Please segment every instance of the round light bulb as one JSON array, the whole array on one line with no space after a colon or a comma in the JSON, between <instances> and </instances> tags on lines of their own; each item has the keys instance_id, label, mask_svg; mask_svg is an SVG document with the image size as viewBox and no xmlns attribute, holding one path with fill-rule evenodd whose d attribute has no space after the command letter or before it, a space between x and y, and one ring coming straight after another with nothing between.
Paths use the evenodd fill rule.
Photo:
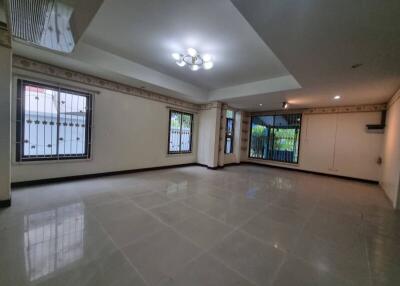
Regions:
<instances>
[{"instance_id":1,"label":"round light bulb","mask_svg":"<svg viewBox=\"0 0 400 286\"><path fill-rule=\"evenodd\" d=\"M338 95L334 96L335 101L336 100L338 100L342 97L339 95Z\"/></svg>"},{"instance_id":2,"label":"round light bulb","mask_svg":"<svg viewBox=\"0 0 400 286\"><path fill-rule=\"evenodd\" d=\"M202 58L204 61L205 62L210 62L212 59L211 55L207 54L206 54L202 56Z\"/></svg>"},{"instance_id":3,"label":"round light bulb","mask_svg":"<svg viewBox=\"0 0 400 286\"><path fill-rule=\"evenodd\" d=\"M197 65L193 65L190 67L192 71L196 71L199 70L199 66Z\"/></svg>"},{"instance_id":4,"label":"round light bulb","mask_svg":"<svg viewBox=\"0 0 400 286\"><path fill-rule=\"evenodd\" d=\"M181 59L181 55L178 53L173 53L172 56L172 58L176 60L177 61L179 61Z\"/></svg>"},{"instance_id":5,"label":"round light bulb","mask_svg":"<svg viewBox=\"0 0 400 286\"><path fill-rule=\"evenodd\" d=\"M186 64L187 63L182 60L179 61L177 61L176 64L181 67L184 67Z\"/></svg>"},{"instance_id":6,"label":"round light bulb","mask_svg":"<svg viewBox=\"0 0 400 286\"><path fill-rule=\"evenodd\" d=\"M196 57L197 55L197 51L193 48L188 48L187 53L188 51L188 54L192 57Z\"/></svg>"},{"instance_id":7,"label":"round light bulb","mask_svg":"<svg viewBox=\"0 0 400 286\"><path fill-rule=\"evenodd\" d=\"M204 65L204 69L208 70L213 68L213 62L205 62Z\"/></svg>"}]
</instances>

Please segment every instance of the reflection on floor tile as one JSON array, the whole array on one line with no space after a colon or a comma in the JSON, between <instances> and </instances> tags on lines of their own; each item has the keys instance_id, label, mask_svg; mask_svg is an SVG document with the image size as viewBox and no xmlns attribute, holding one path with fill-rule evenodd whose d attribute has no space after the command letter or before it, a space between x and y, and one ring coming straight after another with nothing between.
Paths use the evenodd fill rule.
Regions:
<instances>
[{"instance_id":1,"label":"reflection on floor tile","mask_svg":"<svg viewBox=\"0 0 400 286\"><path fill-rule=\"evenodd\" d=\"M245 234L238 232L234 232L223 241L214 247L210 252L211 254L215 256L233 269L241 273L249 280L258 285L270 285L277 272L277 271L283 260L285 253L269 245L264 244Z\"/></svg>"},{"instance_id":2,"label":"reflection on floor tile","mask_svg":"<svg viewBox=\"0 0 400 286\"><path fill-rule=\"evenodd\" d=\"M164 286L185 286L189 285L194 286L212 286L223 285L232 286L236 285L245 286L253 286L255 285L235 272L229 269L210 256L204 255L186 266L179 274L172 278L165 279L161 285Z\"/></svg>"},{"instance_id":3,"label":"reflection on floor tile","mask_svg":"<svg viewBox=\"0 0 400 286\"><path fill-rule=\"evenodd\" d=\"M182 267L186 264L200 252L200 249L189 241L185 239L175 232L171 230L167 230L156 234L141 241L123 248L123 250L132 263L143 275L146 281L151 285L157 285L160 281L169 277L174 277Z\"/></svg>"},{"instance_id":4,"label":"reflection on floor tile","mask_svg":"<svg viewBox=\"0 0 400 286\"><path fill-rule=\"evenodd\" d=\"M210 247L230 232L232 231L232 228L218 221L200 213L191 215L193 216L184 221L176 225L175 224L175 229L181 234L190 239L194 242L199 246L206 249Z\"/></svg>"},{"instance_id":5,"label":"reflection on floor tile","mask_svg":"<svg viewBox=\"0 0 400 286\"><path fill-rule=\"evenodd\" d=\"M381 189L376 185L289 171L252 166L235 166L216 171L198 167L189 167L154 171L18 189L13 192L13 207L0 210L0 286L108 285L216 285L346 285L387 286L400 284L400 213L392 210Z\"/></svg>"}]
</instances>

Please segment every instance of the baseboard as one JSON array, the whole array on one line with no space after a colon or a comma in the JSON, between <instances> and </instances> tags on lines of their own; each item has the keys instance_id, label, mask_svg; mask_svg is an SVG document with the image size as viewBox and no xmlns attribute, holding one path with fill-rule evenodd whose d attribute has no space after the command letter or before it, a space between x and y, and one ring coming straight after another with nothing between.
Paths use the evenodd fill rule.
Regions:
<instances>
[{"instance_id":1,"label":"baseboard","mask_svg":"<svg viewBox=\"0 0 400 286\"><path fill-rule=\"evenodd\" d=\"M270 168L275 168L298 172L320 175L339 178L343 179L352 180L369 183L378 184L378 181L362 179L350 177L324 173L305 170L289 168L283 166L269 165L256 162L242 162L238 163L232 163L226 164L222 166L211 167L207 165L198 163L193 163L173 165L162 166L127 170L116 171L99 173L71 176L53 178L34 180L29 181L15 182L11 183L11 188L17 188L38 185L70 181L110 176L142 172L174 168L193 166L197 166L206 167L207 169L214 170L222 169L226 167L244 165L253 165L265 167ZM6 207L11 205L11 200L6 200L4 201L0 201L0 207L4 206Z\"/></svg>"},{"instance_id":2,"label":"baseboard","mask_svg":"<svg viewBox=\"0 0 400 286\"><path fill-rule=\"evenodd\" d=\"M221 168L220 166L212 167L205 164L196 163L197 167L198 166L204 167L211 170L216 170Z\"/></svg>"},{"instance_id":3,"label":"baseboard","mask_svg":"<svg viewBox=\"0 0 400 286\"><path fill-rule=\"evenodd\" d=\"M11 198L7 200L0 200L0 208L4 208L12 206L11 205Z\"/></svg>"},{"instance_id":4,"label":"baseboard","mask_svg":"<svg viewBox=\"0 0 400 286\"><path fill-rule=\"evenodd\" d=\"M44 179L16 182L11 183L11 188L17 188L45 184L63 182L70 181L87 179L94 178L118 175L135 173L149 171L160 170L164 169L184 167L193 166L197 166L200 164L194 163L190 163L186 164L171 165L154 167L126 170L116 171L97 173L80 175L72 176L60 177Z\"/></svg>"},{"instance_id":5,"label":"baseboard","mask_svg":"<svg viewBox=\"0 0 400 286\"><path fill-rule=\"evenodd\" d=\"M268 164L264 164L256 162L252 162L246 161L247 162L242 162L239 164L246 165L253 165L265 167L270 168L274 168L287 170L297 172L326 176L349 180L356 181L373 184L379 184L379 181L364 179L338 175L319 172L306 170L300 169L290 168L282 166L272 165Z\"/></svg>"}]
</instances>

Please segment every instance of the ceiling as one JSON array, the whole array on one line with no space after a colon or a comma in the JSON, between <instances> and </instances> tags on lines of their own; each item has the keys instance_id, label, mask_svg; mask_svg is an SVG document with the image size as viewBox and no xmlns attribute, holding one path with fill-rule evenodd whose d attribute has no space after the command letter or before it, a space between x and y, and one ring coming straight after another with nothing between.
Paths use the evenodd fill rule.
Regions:
<instances>
[{"instance_id":1,"label":"ceiling","mask_svg":"<svg viewBox=\"0 0 400 286\"><path fill-rule=\"evenodd\" d=\"M183 80L205 89L214 89L281 76L289 74L283 65L236 9L229 0L151 0L113 0L105 2L84 35L84 41L99 48ZM177 66L170 55L175 52L184 53L190 46L202 53L212 54L215 64L213 70L193 72Z\"/></svg>"},{"instance_id":2,"label":"ceiling","mask_svg":"<svg viewBox=\"0 0 400 286\"><path fill-rule=\"evenodd\" d=\"M54 64L129 84L198 103L219 100L238 108L249 110L280 110L282 101L288 101L291 108L297 108L380 103L386 102L400 87L400 0L377 1L373 0L352 1L284 0L201 0L86 0L85 5L95 2L100 8L86 17L84 25L85 29L71 54L57 54L14 42L15 53ZM171 57L171 52L182 52L189 47L194 47L201 53L211 53L214 57L215 67L208 71L202 70L195 72L178 67ZM339 102L332 99L337 93L343 96ZM360 63L364 65L354 69L350 66ZM85 15L83 8L79 15Z\"/></svg>"},{"instance_id":3,"label":"ceiling","mask_svg":"<svg viewBox=\"0 0 400 286\"><path fill-rule=\"evenodd\" d=\"M400 1L396 0L377 1L373 0L354 1L342 0L329 1L303 0L294 1L286 0L231 0L234 4L261 37L270 47L301 85L301 89L285 92L269 94L262 108L270 104L275 107L278 101L287 100L294 107L326 106L356 104L381 103L386 102L400 87ZM229 102L245 108L251 108L263 100L259 97L250 96L246 98L233 99ZM339 101L331 100L335 94L340 94L343 98ZM360 67L355 69L350 67L355 64L364 64Z\"/></svg>"}]
</instances>

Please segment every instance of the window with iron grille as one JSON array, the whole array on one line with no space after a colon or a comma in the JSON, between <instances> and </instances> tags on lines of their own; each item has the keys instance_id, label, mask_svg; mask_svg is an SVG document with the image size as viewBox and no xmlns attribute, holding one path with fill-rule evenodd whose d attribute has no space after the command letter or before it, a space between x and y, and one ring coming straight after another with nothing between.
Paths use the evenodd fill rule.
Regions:
<instances>
[{"instance_id":1,"label":"window with iron grille","mask_svg":"<svg viewBox=\"0 0 400 286\"><path fill-rule=\"evenodd\" d=\"M169 137L168 152L169 154L190 153L192 152L192 136L193 116L192 114L171 110L170 109L169 122Z\"/></svg>"},{"instance_id":2,"label":"window with iron grille","mask_svg":"<svg viewBox=\"0 0 400 286\"><path fill-rule=\"evenodd\" d=\"M299 145L301 126L301 114L284 114L281 115L252 116L251 121L250 140L249 157L253 158L276 161L290 163L298 163L299 157Z\"/></svg>"},{"instance_id":3,"label":"window with iron grille","mask_svg":"<svg viewBox=\"0 0 400 286\"><path fill-rule=\"evenodd\" d=\"M227 110L226 113L226 119L225 138L225 152L226 154L230 154L233 153L234 130L234 115L235 117L234 111L230 110Z\"/></svg>"},{"instance_id":4,"label":"window with iron grille","mask_svg":"<svg viewBox=\"0 0 400 286\"><path fill-rule=\"evenodd\" d=\"M34 82L22 80L18 80L17 101L16 149L16 161L23 161L53 160L76 159L83 159L90 158L91 142L91 125L92 95L82 92Z\"/></svg>"}]
</instances>

